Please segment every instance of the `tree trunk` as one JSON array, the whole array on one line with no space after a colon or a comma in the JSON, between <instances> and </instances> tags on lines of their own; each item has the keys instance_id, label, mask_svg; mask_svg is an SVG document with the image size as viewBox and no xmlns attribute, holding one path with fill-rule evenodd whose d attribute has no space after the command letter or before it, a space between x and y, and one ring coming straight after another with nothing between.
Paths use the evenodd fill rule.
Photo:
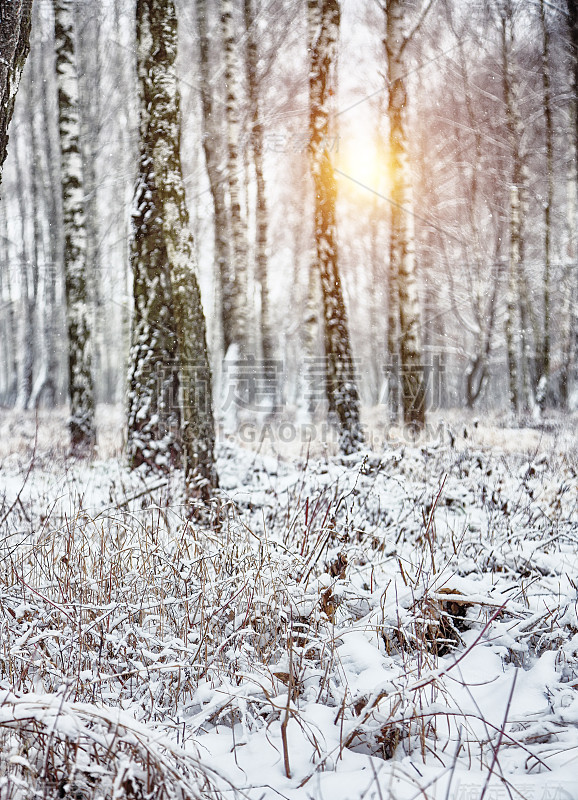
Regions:
<instances>
[{"instance_id":1,"label":"tree trunk","mask_svg":"<svg viewBox=\"0 0 578 800\"><path fill-rule=\"evenodd\" d=\"M557 398L562 408L568 409L573 381L573 373L577 349L576 344L576 332L578 328L578 271L576 267L577 239L576 233L577 183L577 163L573 125L573 115L577 111L573 102L571 112L571 126L569 146L571 156L568 163L566 179L566 219L567 241L567 257L565 261L563 275L563 284L565 288L561 313L562 323L561 348L561 362L560 375L557 387Z\"/></svg>"},{"instance_id":2,"label":"tree trunk","mask_svg":"<svg viewBox=\"0 0 578 800\"><path fill-rule=\"evenodd\" d=\"M50 107L49 95L52 87L47 78L42 85L41 97L38 106L40 117L40 129L43 133L39 138L39 163L36 168L39 173L40 188L47 225L47 246L45 250L45 265L43 279L42 321L41 326L41 361L40 370L35 382L31 403L35 408L41 403L52 409L57 403L57 383L59 379L59 349L57 295L57 288L60 284L62 221L59 211L58 192L59 174L55 147L56 135L54 120ZM39 47L32 53L35 80L41 82L48 71L47 66L53 58L53 43L47 39L39 42Z\"/></svg>"},{"instance_id":3,"label":"tree trunk","mask_svg":"<svg viewBox=\"0 0 578 800\"><path fill-rule=\"evenodd\" d=\"M369 254L370 269L368 277L368 286L366 290L366 296L369 303L370 343L369 354L371 375L370 380L371 406L377 406L382 400L382 395L384 388L383 337L384 327L381 323L383 315L383 293L377 288L383 286L383 271L382 248L379 235L381 224L381 212L378 195L374 195L369 222Z\"/></svg>"},{"instance_id":4,"label":"tree trunk","mask_svg":"<svg viewBox=\"0 0 578 800\"><path fill-rule=\"evenodd\" d=\"M576 358L578 354L578 250L575 239L576 217L576 194L578 186L578 28L578 0L566 0L570 57L570 74L573 100L571 112L573 162L569 171L568 186L569 203L568 222L570 237L570 261L567 270L569 301L568 316L564 341L565 348L560 390L563 406L568 407L575 379Z\"/></svg>"},{"instance_id":5,"label":"tree trunk","mask_svg":"<svg viewBox=\"0 0 578 800\"><path fill-rule=\"evenodd\" d=\"M531 348L530 339L532 332L530 304L524 266L524 242L525 238L524 223L527 206L527 178L526 155L523 140L523 127L518 104L518 88L511 64L512 30L511 7L507 6L500 10L501 24L502 77L507 129L510 143L512 170L509 203L510 235L506 331L509 377L509 398L512 411L528 410L533 404L533 382L530 374ZM534 356L538 339L534 334Z\"/></svg>"},{"instance_id":6,"label":"tree trunk","mask_svg":"<svg viewBox=\"0 0 578 800\"><path fill-rule=\"evenodd\" d=\"M518 186L512 185L510 191L510 203L509 207L510 229L509 257L508 270L507 309L505 325L509 379L509 396L510 408L514 413L518 413L520 402L518 368L518 353L519 349L517 324L518 266L520 258L520 211Z\"/></svg>"},{"instance_id":7,"label":"tree trunk","mask_svg":"<svg viewBox=\"0 0 578 800\"><path fill-rule=\"evenodd\" d=\"M41 369L31 387L26 407L36 407L39 382L42 378L42 368L46 361L43 357L46 346L41 323L43 318L39 319L40 315L46 313L46 309L39 302L41 270L44 283L47 276L47 251L44 233L44 226L47 216L45 198L46 194L42 174L42 148L41 143L43 135L42 127L39 132L36 117L40 105L36 86L42 86L41 82L36 83L37 79L36 67L38 60L39 49L37 45L30 57L26 87L29 99L26 111L32 167L30 177L31 197L32 201L31 208L33 227L33 247L31 267L32 271L32 294L30 314L32 334L31 349L31 378L37 363L41 362Z\"/></svg>"},{"instance_id":8,"label":"tree trunk","mask_svg":"<svg viewBox=\"0 0 578 800\"><path fill-rule=\"evenodd\" d=\"M2 170L7 153L8 135L8 129L14 110L14 105L22 71L29 51L29 40L30 36L32 0L0 0L0 182L2 175Z\"/></svg>"},{"instance_id":9,"label":"tree trunk","mask_svg":"<svg viewBox=\"0 0 578 800\"><path fill-rule=\"evenodd\" d=\"M247 233L241 206L241 188L240 175L242 171L242 160L239 153L239 89L238 82L240 73L235 44L235 35L232 0L221 0L221 26L225 61L224 80L226 87L226 122L227 144L226 183L228 187L232 242L233 266L234 273L233 282L231 318L231 345L235 345L237 359L250 355L247 351L249 331L248 278L248 262ZM228 346L225 355L230 350Z\"/></svg>"},{"instance_id":10,"label":"tree trunk","mask_svg":"<svg viewBox=\"0 0 578 800\"><path fill-rule=\"evenodd\" d=\"M477 350L466 371L466 404L469 409L473 409L475 403L481 394L488 377L488 370L492 346L492 341L496 316L498 292L501 285L499 265L494 271L491 293L485 316L485 324L480 330Z\"/></svg>"},{"instance_id":11,"label":"tree trunk","mask_svg":"<svg viewBox=\"0 0 578 800\"><path fill-rule=\"evenodd\" d=\"M389 95L388 112L390 132L391 192L392 215L391 236L391 274L397 276L400 332L400 364L404 423L420 429L424 427L426 415L426 395L420 324L420 313L415 256L414 225L405 117L407 100L405 82L407 68L403 58L403 49L407 40L404 36L404 4L396 0L389 0L387 7L386 51L387 55Z\"/></svg>"},{"instance_id":12,"label":"tree trunk","mask_svg":"<svg viewBox=\"0 0 578 800\"><path fill-rule=\"evenodd\" d=\"M82 157L85 203L87 262L91 267L87 275L91 310L89 324L91 332L93 372L100 377L97 387L95 401L111 402L107 396L106 381L109 342L106 336L107 319L103 296L101 250L100 243L102 239L97 178L97 160L100 142L103 84L100 51L102 9L95 3L87 16L84 5L76 3L75 8L75 19L81 45L77 54L79 70L79 114L81 122L81 153ZM107 129L106 134L107 138L113 134Z\"/></svg>"},{"instance_id":13,"label":"tree trunk","mask_svg":"<svg viewBox=\"0 0 578 800\"><path fill-rule=\"evenodd\" d=\"M20 322L18 391L16 403L17 408L24 410L28 408L32 392L33 382L35 339L34 321L35 315L35 293L32 278L32 268L29 249L28 234L26 223L27 215L27 205L24 193L26 184L22 162L22 140L15 141L14 154L15 169L17 181L17 200L20 229L19 269L20 277Z\"/></svg>"},{"instance_id":14,"label":"tree trunk","mask_svg":"<svg viewBox=\"0 0 578 800\"><path fill-rule=\"evenodd\" d=\"M150 145L145 139L150 123L145 115L145 109L141 107L139 174L135 193L131 263L133 274L133 298L134 304L128 367L128 431L127 446L129 465L134 469L142 464L163 471L179 464L181 456L179 393L177 340L174 330L173 298L167 264L168 258L160 221L161 206L156 185ZM139 80L144 82L144 57L139 54Z\"/></svg>"},{"instance_id":15,"label":"tree trunk","mask_svg":"<svg viewBox=\"0 0 578 800\"><path fill-rule=\"evenodd\" d=\"M387 278L388 305L387 312L387 396L389 411L394 423L398 422L401 408L400 397L400 354L399 349L400 343L399 318L399 288L398 279L399 257L398 250L399 234L397 227L400 218L399 211L392 206L390 214L390 229L389 258Z\"/></svg>"},{"instance_id":16,"label":"tree trunk","mask_svg":"<svg viewBox=\"0 0 578 800\"><path fill-rule=\"evenodd\" d=\"M214 256L216 268L216 280L219 285L221 324L225 354L233 341L234 294L235 289L229 244L229 224L226 203L226 188L221 167L221 156L219 147L220 135L219 121L213 103L214 86L212 85L208 28L208 17L207 0L196 0L200 56L199 65L202 114L202 141L214 212Z\"/></svg>"},{"instance_id":17,"label":"tree trunk","mask_svg":"<svg viewBox=\"0 0 578 800\"><path fill-rule=\"evenodd\" d=\"M211 378L206 342L206 331L195 267L192 237L190 233L180 158L180 103L175 62L177 55L177 24L173 0L137 0L137 34L140 116L141 170L137 199L138 214L135 235L135 267L144 280L139 281L139 296L134 299L143 308L150 285L163 283L165 307L160 308L169 336L168 343L173 348L168 362L161 362L161 367L168 366L170 378L180 387L182 431L181 435L187 494L190 499L208 500L217 482L214 460L214 437ZM154 319L149 316L140 338L150 336L149 343L155 342ZM150 407L145 406L133 416L151 421ZM151 251L155 258L156 273L147 281ZM138 385L134 381L132 394L135 407L141 398Z\"/></svg>"},{"instance_id":18,"label":"tree trunk","mask_svg":"<svg viewBox=\"0 0 578 800\"><path fill-rule=\"evenodd\" d=\"M151 110L147 105L150 89L152 67L150 45L147 39L151 25L149 17L152 13L147 2L141 0L137 7L137 66L139 90L139 162L132 221L131 265L133 274L133 314L128 365L127 450L129 464L132 469L144 465L149 469L164 471L181 464L181 419L179 394L178 347L174 323L173 298L161 218L162 209L155 174L150 136Z\"/></svg>"},{"instance_id":19,"label":"tree trunk","mask_svg":"<svg viewBox=\"0 0 578 800\"><path fill-rule=\"evenodd\" d=\"M274 356L274 347L269 308L268 267L267 240L268 236L268 213L266 200L263 159L264 149L263 130L259 92L258 55L256 23L254 8L254 0L244 0L244 17L246 32L246 50L247 80L251 127L251 145L256 185L255 221L256 233L255 277L260 289L259 304L262 354L265 365L265 378L267 374L267 368ZM272 386L273 392L276 396L276 387Z\"/></svg>"},{"instance_id":20,"label":"tree trunk","mask_svg":"<svg viewBox=\"0 0 578 800\"><path fill-rule=\"evenodd\" d=\"M320 279L323 306L326 379L326 390L330 413L337 418L340 449L344 454L358 450L363 440L360 424L359 398L352 359L346 311L338 267L338 254L336 236L336 183L329 151L329 101L334 91L332 77L339 34L340 10L338 0L320 0L317 30L313 40L309 81L310 98L309 143L310 161L314 187L314 214L316 257L316 269Z\"/></svg>"},{"instance_id":21,"label":"tree trunk","mask_svg":"<svg viewBox=\"0 0 578 800\"><path fill-rule=\"evenodd\" d=\"M69 0L54 0L56 64L61 162L61 184L64 238L64 266L68 337L69 393L71 414L69 424L72 452L76 455L90 454L95 444L94 397L91 363L87 281L85 203L81 152L79 143L80 133L78 83L74 41L73 22L74 3Z\"/></svg>"},{"instance_id":22,"label":"tree trunk","mask_svg":"<svg viewBox=\"0 0 578 800\"><path fill-rule=\"evenodd\" d=\"M320 388L319 372L314 368L320 357L325 362L320 338L321 318L323 305L318 265L315 259L311 259L307 270L305 292L300 329L299 343L305 356L302 364L298 366L297 397L298 418L300 422L310 422L315 416L318 402L326 397L325 363L323 363L323 384ZM308 0L307 9L307 50L310 60L321 22L319 0ZM302 253L305 249L299 237L294 237L295 253L299 244ZM307 179L304 174L301 181L297 180L299 186Z\"/></svg>"},{"instance_id":23,"label":"tree trunk","mask_svg":"<svg viewBox=\"0 0 578 800\"><path fill-rule=\"evenodd\" d=\"M3 349L3 362L5 366L5 383L2 398L2 404L10 407L14 406L17 398L18 384L18 360L17 325L13 297L12 285L13 275L10 266L10 256L6 212L6 208L2 207L0 215L0 300L6 312L2 339Z\"/></svg>"},{"instance_id":24,"label":"tree trunk","mask_svg":"<svg viewBox=\"0 0 578 800\"><path fill-rule=\"evenodd\" d=\"M540 344L537 374L537 401L539 406L542 411L547 403L549 390L551 351L550 319L551 311L550 306L552 213L554 192L553 169L554 132L553 127L551 93L550 58L550 38L544 0L540 0L540 14L543 46L542 51L542 73L546 150L547 184L546 201L544 207L544 267L543 290L543 312L544 316L543 333Z\"/></svg>"}]
</instances>

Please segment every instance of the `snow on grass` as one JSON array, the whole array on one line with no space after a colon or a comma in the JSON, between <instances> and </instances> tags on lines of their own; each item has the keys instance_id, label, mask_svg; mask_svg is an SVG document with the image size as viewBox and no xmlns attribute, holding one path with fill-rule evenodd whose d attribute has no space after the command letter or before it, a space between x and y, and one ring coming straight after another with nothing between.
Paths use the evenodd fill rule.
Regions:
<instances>
[{"instance_id":1,"label":"snow on grass","mask_svg":"<svg viewBox=\"0 0 578 800\"><path fill-rule=\"evenodd\" d=\"M398 445L353 457L325 456L291 461L250 451L231 441L220 446L221 494L204 529L185 520L180 474L161 477L128 472L117 458L87 463L67 461L45 431L18 453L6 448L0 466L3 493L0 553L0 797L160 797L359 798L578 798L578 464L570 441L556 450L551 436L542 447L489 449L486 430L446 442Z\"/></svg>"}]
</instances>

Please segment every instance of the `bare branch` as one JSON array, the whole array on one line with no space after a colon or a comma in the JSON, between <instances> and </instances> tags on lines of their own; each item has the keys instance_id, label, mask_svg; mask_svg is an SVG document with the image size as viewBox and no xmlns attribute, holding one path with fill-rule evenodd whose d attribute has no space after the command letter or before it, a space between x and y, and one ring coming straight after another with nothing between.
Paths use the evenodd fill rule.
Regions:
<instances>
[{"instance_id":1,"label":"bare branch","mask_svg":"<svg viewBox=\"0 0 578 800\"><path fill-rule=\"evenodd\" d=\"M416 34L421 26L430 10L435 2L435 0L425 0L424 6L423 6L418 19L409 33L404 38L399 51L400 55L402 53L406 46L413 38Z\"/></svg>"}]
</instances>

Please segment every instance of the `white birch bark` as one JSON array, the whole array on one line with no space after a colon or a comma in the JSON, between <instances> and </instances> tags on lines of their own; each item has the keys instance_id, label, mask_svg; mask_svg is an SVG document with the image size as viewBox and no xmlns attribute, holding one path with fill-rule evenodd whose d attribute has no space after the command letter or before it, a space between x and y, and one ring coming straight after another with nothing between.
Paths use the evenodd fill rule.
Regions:
<instances>
[{"instance_id":1,"label":"white birch bark","mask_svg":"<svg viewBox=\"0 0 578 800\"><path fill-rule=\"evenodd\" d=\"M256 187L255 216L255 277L259 287L259 308L262 356L266 366L274 358L274 346L269 307L268 260L267 244L268 240L268 214L264 173L264 133L261 118L261 105L259 88L258 59L258 42L254 4L254 0L244 0L244 17L246 33L246 57L248 98L250 110L251 141Z\"/></svg>"},{"instance_id":2,"label":"white birch bark","mask_svg":"<svg viewBox=\"0 0 578 800\"><path fill-rule=\"evenodd\" d=\"M21 140L14 143L15 169L17 180L17 200L20 228L19 245L20 309L19 319L20 323L19 349L18 388L16 407L23 410L28 408L32 392L35 349L34 323L35 319L35 293L32 278L32 264L28 240L26 199L24 195L25 189L25 177L22 163L23 157Z\"/></svg>"},{"instance_id":3,"label":"white birch bark","mask_svg":"<svg viewBox=\"0 0 578 800\"><path fill-rule=\"evenodd\" d=\"M232 322L232 343L241 358L248 355L249 318L248 285L249 276L248 261L247 233L241 205L241 183L242 161L239 151L240 128L239 111L239 64L236 48L232 0L220 0L221 20L221 28L225 62L224 77L226 89L226 101L225 105L227 149L226 176L229 198L229 208L231 224L233 265Z\"/></svg>"},{"instance_id":4,"label":"white birch bark","mask_svg":"<svg viewBox=\"0 0 578 800\"><path fill-rule=\"evenodd\" d=\"M547 189L544 210L544 265L543 288L543 334L541 338L538 356L537 391L537 402L541 412L544 408L548 399L550 376L551 344L551 310L550 305L551 285L551 257L552 217L554 193L554 137L552 111L550 57L550 36L544 0L540 0L540 17L542 32L542 77L546 148Z\"/></svg>"},{"instance_id":5,"label":"white birch bark","mask_svg":"<svg viewBox=\"0 0 578 800\"><path fill-rule=\"evenodd\" d=\"M510 206L510 236L507 309L506 320L506 338L508 355L510 407L516 413L522 410L526 411L534 407L534 377L531 367L536 358L539 339L536 316L532 311L526 274L524 252L528 186L527 159L523 126L518 101L519 89L512 62L513 30L512 7L508 4L500 8L501 20L502 77L507 127L510 145L512 170L509 202Z\"/></svg>"},{"instance_id":6,"label":"white birch bark","mask_svg":"<svg viewBox=\"0 0 578 800\"><path fill-rule=\"evenodd\" d=\"M115 134L103 122L103 71L101 61L101 30L103 9L95 4L88 16L82 4L75 3L75 24L82 33L81 45L78 49L77 58L79 74L79 114L81 122L81 149L85 202L86 238L86 260L90 267L87 274L88 293L91 298L89 324L91 333L93 373L104 377L107 373L107 363L111 342L107 341L106 332L110 322L103 299L104 288L102 279L105 274L103 268L101 246L103 240L100 190L97 177L97 161L99 150L103 145L101 131L108 137ZM106 392L106 380L100 379L96 400L100 397L105 402L111 402Z\"/></svg>"},{"instance_id":7,"label":"white birch bark","mask_svg":"<svg viewBox=\"0 0 578 800\"><path fill-rule=\"evenodd\" d=\"M319 378L314 368L315 361L323 351L320 339L320 324L323 305L319 271L317 262L315 258L310 260L307 274L307 280L304 315L301 326L301 341L304 352L310 364L310 370L301 370L298 385L298 420L303 423L309 422L315 417L315 398L319 396ZM307 0L307 48L310 71L313 57L314 44L318 35L321 21L319 0ZM309 94L311 108L314 101L310 83Z\"/></svg>"},{"instance_id":8,"label":"white birch bark","mask_svg":"<svg viewBox=\"0 0 578 800\"><path fill-rule=\"evenodd\" d=\"M405 36L405 7L401 0L389 0L386 5L386 49L388 68L389 101L388 107L391 181L391 222L390 271L393 287L393 303L398 303L400 336L399 345L403 417L406 424L421 428L425 425L426 407L425 381L422 348L420 311L415 254L415 240L411 185L406 128L406 112L407 98L405 82L408 69L404 61L404 48L407 43Z\"/></svg>"},{"instance_id":9,"label":"white birch bark","mask_svg":"<svg viewBox=\"0 0 578 800\"><path fill-rule=\"evenodd\" d=\"M34 407L38 407L41 402L50 409L56 405L59 376L59 353L57 291L60 287L62 275L61 271L60 242L62 231L62 221L59 213L58 192L58 175L55 140L52 133L52 118L49 99L50 90L42 90L38 111L40 115L39 128L42 133L39 137L39 180L48 229L45 253L45 266L42 285L41 360L40 369L35 381L31 402ZM32 55L35 72L35 80L41 80L53 58L52 42L48 39L39 43L39 47Z\"/></svg>"},{"instance_id":10,"label":"white birch bark","mask_svg":"<svg viewBox=\"0 0 578 800\"><path fill-rule=\"evenodd\" d=\"M336 234L336 183L329 150L330 132L330 98L334 91L332 71L335 63L340 21L340 8L338 0L320 0L319 13L309 3L311 26L317 18L317 29L311 42L309 144L310 164L314 187L314 216L316 252L315 267L320 280L323 307L326 378L326 390L330 414L337 419L340 449L344 454L353 452L361 446L363 439L360 424L359 398L352 357L346 311L338 265L338 252Z\"/></svg>"},{"instance_id":11,"label":"white birch bark","mask_svg":"<svg viewBox=\"0 0 578 800\"><path fill-rule=\"evenodd\" d=\"M563 367L561 382L561 397L564 407L569 406L576 383L576 365L578 354L578 249L576 237L576 215L578 184L578 2L574 0L566 0L569 48L570 52L570 76L573 100L570 115L570 131L572 157L568 172L567 183L568 204L567 215L567 223L569 235L569 262L566 268L568 309L563 340L564 344Z\"/></svg>"},{"instance_id":12,"label":"white birch bark","mask_svg":"<svg viewBox=\"0 0 578 800\"><path fill-rule=\"evenodd\" d=\"M396 424L402 410L401 399L400 347L399 306L399 223L400 215L399 210L392 205L390 211L390 227L389 260L387 275L387 290L388 294L387 317L387 402L392 419Z\"/></svg>"},{"instance_id":13,"label":"white birch bark","mask_svg":"<svg viewBox=\"0 0 578 800\"><path fill-rule=\"evenodd\" d=\"M562 320L561 357L562 362L559 385L560 404L564 408L568 408L573 384L573 371L576 353L575 331L578 330L578 271L576 267L577 240L576 229L577 197L578 178L576 168L576 156L573 117L576 108L572 108L571 121L569 134L569 146L572 156L569 162L566 179L566 214L567 248L568 256L564 267L563 282L565 289L561 316Z\"/></svg>"},{"instance_id":14,"label":"white birch bark","mask_svg":"<svg viewBox=\"0 0 578 800\"><path fill-rule=\"evenodd\" d=\"M519 160L516 156L516 133L520 133L516 128L516 119L512 112L511 84L507 22L504 14L501 21L502 73L504 99L511 144L513 151L513 173L509 196L509 224L510 232L508 270L508 281L505 329L507 351L509 398L510 408L516 414L519 410L520 401L518 368L519 350L519 337L517 313L518 283L518 267L520 260L520 238L519 185L520 181L519 168Z\"/></svg>"},{"instance_id":15,"label":"white birch bark","mask_svg":"<svg viewBox=\"0 0 578 800\"><path fill-rule=\"evenodd\" d=\"M215 91L211 67L207 0L196 0L196 9L199 40L199 72L202 118L202 141L214 212L214 254L216 270L216 281L220 296L219 308L224 352L226 353L234 338L233 326L235 289L229 242L229 222L226 203L226 188L223 172L223 159L220 145L222 137L221 120L213 99Z\"/></svg>"},{"instance_id":16,"label":"white birch bark","mask_svg":"<svg viewBox=\"0 0 578 800\"><path fill-rule=\"evenodd\" d=\"M33 249L31 262L32 292L31 304L32 334L31 352L32 356L32 378L36 369L37 376L32 385L27 407L37 407L38 388L41 375L37 368L42 357L41 370L45 362L44 356L46 346L43 335L43 321L41 316L46 311L39 302L40 288L40 274L41 264L46 272L47 255L43 232L43 221L46 217L46 210L44 202L45 195L40 164L42 160L41 147L42 133L37 130L36 113L40 105L35 86L38 85L35 70L38 58L38 48L35 47L30 59L26 88L29 98L29 104L26 115L29 132L29 141L32 158L31 162L33 166L30 176L31 208L33 227Z\"/></svg>"},{"instance_id":17,"label":"white birch bark","mask_svg":"<svg viewBox=\"0 0 578 800\"><path fill-rule=\"evenodd\" d=\"M86 252L87 248L82 158L79 144L80 130L78 94L78 78L76 64L73 23L74 3L70 0L54 0L55 36L61 163L61 184L64 239L64 264L66 307L67 313L70 416L69 426L73 453L80 455L91 451L95 443L94 398L91 364Z\"/></svg>"},{"instance_id":18,"label":"white birch bark","mask_svg":"<svg viewBox=\"0 0 578 800\"><path fill-rule=\"evenodd\" d=\"M509 205L510 233L508 271L507 306L505 325L509 378L509 400L511 410L515 413L519 411L518 358L517 309L517 300L518 294L517 279L519 259L520 223L519 194L517 186L511 186L510 190Z\"/></svg>"},{"instance_id":19,"label":"white birch bark","mask_svg":"<svg viewBox=\"0 0 578 800\"><path fill-rule=\"evenodd\" d=\"M6 312L2 341L5 370L5 381L2 399L3 405L10 407L16 403L18 385L18 344L16 338L17 327L15 309L15 304L13 300L12 282L13 278L12 271L6 267L10 262L8 242L8 234L6 213L4 208L0 214L0 262L3 268L0 269L0 299Z\"/></svg>"}]
</instances>

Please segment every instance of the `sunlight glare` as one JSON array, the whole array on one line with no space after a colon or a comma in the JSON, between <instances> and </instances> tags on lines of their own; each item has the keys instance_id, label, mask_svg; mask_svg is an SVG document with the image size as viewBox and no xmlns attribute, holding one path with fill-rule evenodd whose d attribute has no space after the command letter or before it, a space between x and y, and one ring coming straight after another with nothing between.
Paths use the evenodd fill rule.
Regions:
<instances>
[{"instance_id":1,"label":"sunlight glare","mask_svg":"<svg viewBox=\"0 0 578 800\"><path fill-rule=\"evenodd\" d=\"M336 161L336 165L341 184L359 192L373 192L377 191L383 172L383 160L380 156L374 140L369 137L360 135L340 138Z\"/></svg>"}]
</instances>

